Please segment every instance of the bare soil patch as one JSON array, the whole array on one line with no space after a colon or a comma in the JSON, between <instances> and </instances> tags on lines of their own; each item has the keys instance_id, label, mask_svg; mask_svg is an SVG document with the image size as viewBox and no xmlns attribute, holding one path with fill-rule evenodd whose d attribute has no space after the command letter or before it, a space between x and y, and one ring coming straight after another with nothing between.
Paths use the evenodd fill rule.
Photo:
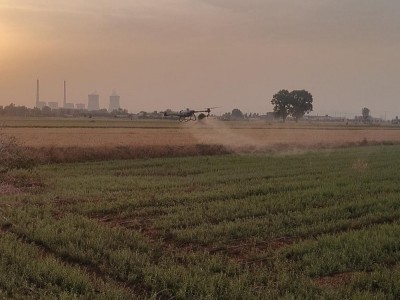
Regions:
<instances>
[{"instance_id":1,"label":"bare soil patch","mask_svg":"<svg viewBox=\"0 0 400 300\"><path fill-rule=\"evenodd\" d=\"M34 193L44 186L44 185L41 179L35 176L29 177L24 176L20 177L15 177L7 175L3 175L0 179L0 195L14 195L24 193Z\"/></svg>"},{"instance_id":2,"label":"bare soil patch","mask_svg":"<svg viewBox=\"0 0 400 300\"><path fill-rule=\"evenodd\" d=\"M96 214L89 216L92 218L105 225L113 227L118 227L118 226L137 231L151 241L161 241L164 248L168 251L177 251L175 250L190 252L205 252L211 255L223 255L228 257L233 262L243 264L259 264L263 262L264 258L258 259L252 258L267 252L274 252L278 250L291 245L296 241L296 237L283 237L277 238L263 242L252 242L241 240L235 240L228 244L223 246L207 245L187 243L182 244L171 238L163 236L159 231L153 228L154 218L142 217L136 217L122 218L114 215L100 214Z\"/></svg>"},{"instance_id":3,"label":"bare soil patch","mask_svg":"<svg viewBox=\"0 0 400 300\"><path fill-rule=\"evenodd\" d=\"M347 284L357 275L362 273L359 272L348 272L344 273L340 273L329 276L320 277L315 279L314 281L317 285L322 286L326 286L334 288L339 287L343 285Z\"/></svg>"},{"instance_id":4,"label":"bare soil patch","mask_svg":"<svg viewBox=\"0 0 400 300\"><path fill-rule=\"evenodd\" d=\"M158 240L161 236L160 232L151 227L154 221L154 218L134 216L130 217L120 217L115 215L101 214L94 214L89 217L96 220L100 223L113 227L123 227L127 229L134 230L146 237L151 241Z\"/></svg>"},{"instance_id":5,"label":"bare soil patch","mask_svg":"<svg viewBox=\"0 0 400 300\"><path fill-rule=\"evenodd\" d=\"M226 246L210 248L207 249L207 252L211 254L215 254L219 253L227 256L233 261L238 263L247 265L252 264L256 265L261 264L268 258L264 257L264 253L271 253L277 251L281 249L289 246L296 242L296 237L279 237L281 238L276 238L262 242L235 241Z\"/></svg>"},{"instance_id":6,"label":"bare soil patch","mask_svg":"<svg viewBox=\"0 0 400 300\"><path fill-rule=\"evenodd\" d=\"M7 183L0 183L0 195L14 195L16 194L23 193L23 190L12 185Z\"/></svg>"}]
</instances>

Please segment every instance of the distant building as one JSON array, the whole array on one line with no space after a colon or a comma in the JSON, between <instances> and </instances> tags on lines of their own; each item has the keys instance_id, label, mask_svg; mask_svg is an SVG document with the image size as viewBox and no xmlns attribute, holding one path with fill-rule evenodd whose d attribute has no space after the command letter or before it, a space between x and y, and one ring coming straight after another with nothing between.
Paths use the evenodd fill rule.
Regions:
<instances>
[{"instance_id":1,"label":"distant building","mask_svg":"<svg viewBox=\"0 0 400 300\"><path fill-rule=\"evenodd\" d=\"M109 112L111 112L115 110L119 110L120 106L120 96L114 93L113 91L113 95L110 96L109 101Z\"/></svg>"},{"instance_id":2,"label":"distant building","mask_svg":"<svg viewBox=\"0 0 400 300\"><path fill-rule=\"evenodd\" d=\"M85 109L86 105L85 107L85 104L81 103L77 103L76 105L75 103L75 108L78 109L82 109L80 110Z\"/></svg>"},{"instance_id":3,"label":"distant building","mask_svg":"<svg viewBox=\"0 0 400 300\"><path fill-rule=\"evenodd\" d=\"M58 109L58 102L48 102L48 105L47 106L51 108L53 110L54 109Z\"/></svg>"},{"instance_id":4,"label":"distant building","mask_svg":"<svg viewBox=\"0 0 400 300\"><path fill-rule=\"evenodd\" d=\"M66 82L64 79L64 91L63 106L65 108L69 108L66 106L70 103L67 103L67 91L66 86Z\"/></svg>"},{"instance_id":5,"label":"distant building","mask_svg":"<svg viewBox=\"0 0 400 300\"><path fill-rule=\"evenodd\" d=\"M47 103L43 101L37 101L36 103L36 107L40 109L41 109L46 106L47 106Z\"/></svg>"},{"instance_id":6,"label":"distant building","mask_svg":"<svg viewBox=\"0 0 400 300\"><path fill-rule=\"evenodd\" d=\"M362 123L360 122L369 123L381 123L385 121L381 118L375 118L370 116L368 119L366 119L362 116L355 116L354 119L355 123L356 122Z\"/></svg>"},{"instance_id":7,"label":"distant building","mask_svg":"<svg viewBox=\"0 0 400 300\"><path fill-rule=\"evenodd\" d=\"M47 103L43 101L40 101L40 96L39 91L40 93L39 84L39 79L37 79L36 94L36 107L40 109L41 109L47 105Z\"/></svg>"},{"instance_id":8,"label":"distant building","mask_svg":"<svg viewBox=\"0 0 400 300\"><path fill-rule=\"evenodd\" d=\"M69 103L65 102L64 104L64 108L67 109L74 109L74 103Z\"/></svg>"},{"instance_id":9,"label":"distant building","mask_svg":"<svg viewBox=\"0 0 400 300\"><path fill-rule=\"evenodd\" d=\"M317 115L305 115L304 118L304 120L311 121L328 122L342 122L346 121L346 118L342 117L338 117L326 115L319 116Z\"/></svg>"},{"instance_id":10,"label":"distant building","mask_svg":"<svg viewBox=\"0 0 400 300\"><path fill-rule=\"evenodd\" d=\"M91 111L95 110L99 110L99 96L96 92L92 94L89 94L88 97L88 110Z\"/></svg>"}]
</instances>

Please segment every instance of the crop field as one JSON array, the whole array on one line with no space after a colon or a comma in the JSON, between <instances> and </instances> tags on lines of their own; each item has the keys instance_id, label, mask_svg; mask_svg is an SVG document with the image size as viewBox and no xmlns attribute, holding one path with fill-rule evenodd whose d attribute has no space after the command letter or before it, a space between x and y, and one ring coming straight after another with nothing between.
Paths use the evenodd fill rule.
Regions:
<instances>
[{"instance_id":1,"label":"crop field","mask_svg":"<svg viewBox=\"0 0 400 300\"><path fill-rule=\"evenodd\" d=\"M285 123L269 123L265 121L235 122L222 122L211 118L203 122L195 122L181 123L171 120L140 120L88 119L9 119L1 120L0 123L3 127L2 131L15 137L26 145L34 148L47 147L84 147L88 148L117 147L150 147L154 146L183 147L204 144L210 145L219 144L235 151L240 151L244 149L273 149L285 145L290 148L307 148L340 146L359 143L366 141L376 143L389 142L400 143L400 127L388 125L384 126L373 126L357 125L347 126L343 123L314 123L302 122L298 124L291 122Z\"/></svg>"},{"instance_id":2,"label":"crop field","mask_svg":"<svg viewBox=\"0 0 400 300\"><path fill-rule=\"evenodd\" d=\"M336 299L351 298L398 299L400 295L400 185L400 145L379 145L330 150L322 150L292 154L233 154L227 155L121 160L42 165L32 172L12 171L0 187L0 298L116 299L231 299L324 298Z\"/></svg>"}]
</instances>

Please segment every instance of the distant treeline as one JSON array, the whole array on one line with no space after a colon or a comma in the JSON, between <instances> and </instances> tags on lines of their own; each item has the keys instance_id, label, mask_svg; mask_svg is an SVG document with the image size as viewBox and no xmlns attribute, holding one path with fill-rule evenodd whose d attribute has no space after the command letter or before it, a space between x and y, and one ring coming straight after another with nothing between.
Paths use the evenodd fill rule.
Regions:
<instances>
[{"instance_id":1,"label":"distant treeline","mask_svg":"<svg viewBox=\"0 0 400 300\"><path fill-rule=\"evenodd\" d=\"M46 105L41 109L36 107L34 108L29 108L25 106L17 106L12 103L6 106L0 106L0 116L7 116L30 117L62 117L66 116L83 117L116 117L120 116L127 117L132 117L132 114L128 113L127 109L121 109L110 112L105 109L102 109L94 111L89 111L85 109L74 109L62 108L52 109Z\"/></svg>"},{"instance_id":2,"label":"distant treeline","mask_svg":"<svg viewBox=\"0 0 400 300\"><path fill-rule=\"evenodd\" d=\"M86 117L90 118L94 117L117 118L144 119L164 119L164 112L160 111L154 111L150 112L142 111L138 113L129 113L127 109L120 109L110 112L106 109L102 109L93 111L89 111L85 109L53 108L53 109L48 106L44 106L43 108L29 108L25 106L18 106L12 103L6 106L0 106L0 116L17 117ZM225 113L218 118L223 121L249 119L256 119L270 117L271 119L271 115L267 116L262 116L257 113L244 113L239 109L235 108L230 112ZM166 109L165 112L173 113L172 109ZM176 119L179 117L173 116L172 117L168 117L168 119Z\"/></svg>"}]
</instances>

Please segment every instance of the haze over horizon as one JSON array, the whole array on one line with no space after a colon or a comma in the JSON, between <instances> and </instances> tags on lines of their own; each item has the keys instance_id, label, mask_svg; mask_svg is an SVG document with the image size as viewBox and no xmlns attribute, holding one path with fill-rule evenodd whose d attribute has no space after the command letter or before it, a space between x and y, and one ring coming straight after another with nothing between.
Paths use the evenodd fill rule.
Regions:
<instances>
[{"instance_id":1,"label":"haze over horizon","mask_svg":"<svg viewBox=\"0 0 400 300\"><path fill-rule=\"evenodd\" d=\"M121 97L121 106L133 112L215 106L221 106L221 112L238 108L245 112L265 112L273 110L269 100L280 89L305 89L312 93L314 100L314 113L354 112L361 113L362 106L370 108L372 115L393 117L400 114L400 88L399 81L400 59L400 2L393 0L285 0L140 0L130 1L84 0L60 1L38 0L0 0L0 106L12 103L34 107L37 77L41 83L41 100L63 102L63 80L68 83L68 101L87 103L87 95L95 90L100 94L100 107L107 107L109 96L114 88Z\"/></svg>"}]
</instances>

